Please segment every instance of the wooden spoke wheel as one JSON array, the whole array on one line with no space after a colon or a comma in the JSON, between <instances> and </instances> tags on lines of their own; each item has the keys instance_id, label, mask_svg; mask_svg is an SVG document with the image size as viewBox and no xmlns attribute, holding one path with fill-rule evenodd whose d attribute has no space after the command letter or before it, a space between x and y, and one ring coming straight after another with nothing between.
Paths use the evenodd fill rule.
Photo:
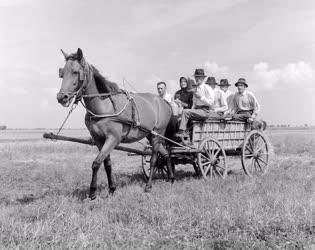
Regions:
<instances>
[{"instance_id":1,"label":"wooden spoke wheel","mask_svg":"<svg viewBox=\"0 0 315 250\"><path fill-rule=\"evenodd\" d=\"M256 174L258 175L262 175L266 173L268 169L269 153L269 145L267 141L266 136L263 132L259 131L253 130L245 137L244 142L242 148L242 159L241 157L242 165L244 170L247 175L252 176Z\"/></svg>"},{"instance_id":2,"label":"wooden spoke wheel","mask_svg":"<svg viewBox=\"0 0 315 250\"><path fill-rule=\"evenodd\" d=\"M204 179L214 178L216 177L225 178L227 174L226 158L226 154L225 151L221 145L217 140L210 138L206 138L201 141L199 145L199 149L200 153L197 154L199 168L202 175Z\"/></svg>"},{"instance_id":3,"label":"wooden spoke wheel","mask_svg":"<svg viewBox=\"0 0 315 250\"><path fill-rule=\"evenodd\" d=\"M159 154L158 153L158 158L156 164L154 168L153 178L160 178L167 179L168 177L168 168L166 162L166 160ZM150 173L150 163L151 155L143 155L142 158L142 168L145 179L148 180ZM151 150L151 146L150 148L149 146L144 149L145 152L151 152L148 150Z\"/></svg>"}]
</instances>

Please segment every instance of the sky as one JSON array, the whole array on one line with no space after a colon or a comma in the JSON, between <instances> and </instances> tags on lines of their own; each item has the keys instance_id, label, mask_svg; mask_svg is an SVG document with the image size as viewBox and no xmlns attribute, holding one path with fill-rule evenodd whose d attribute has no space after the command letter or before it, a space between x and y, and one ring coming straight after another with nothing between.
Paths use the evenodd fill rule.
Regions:
<instances>
[{"instance_id":1,"label":"sky","mask_svg":"<svg viewBox=\"0 0 315 250\"><path fill-rule=\"evenodd\" d=\"M156 83L161 80L167 83L168 91L173 94L179 87L178 79L182 76L191 76L196 68L204 68L207 75L216 77L217 81L226 77L232 85L231 90L235 91L234 83L241 77L246 78L250 91L254 92L262 108L260 116L270 124L315 124L315 1L311 0L263 0L168 0L93 0L89 1L79 0L0 0L0 108L1 112L0 125L6 125L10 128L58 128L69 111L56 102L56 96L61 84L57 70L65 64L60 48L69 53L81 48L87 61L97 67L103 75L116 82L122 87L139 92L156 92ZM84 128L84 109L78 106L67 122L66 127L73 128Z\"/></svg>"}]
</instances>

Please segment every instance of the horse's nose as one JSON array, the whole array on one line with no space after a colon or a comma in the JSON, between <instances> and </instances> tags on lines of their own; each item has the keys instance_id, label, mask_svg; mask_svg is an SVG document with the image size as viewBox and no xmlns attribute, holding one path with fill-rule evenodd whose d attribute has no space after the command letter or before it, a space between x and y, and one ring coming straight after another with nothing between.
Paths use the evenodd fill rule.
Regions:
<instances>
[{"instance_id":1,"label":"horse's nose","mask_svg":"<svg viewBox=\"0 0 315 250\"><path fill-rule=\"evenodd\" d=\"M57 99L59 103L63 101L68 99L68 95L64 93L60 93L60 91L57 95Z\"/></svg>"}]
</instances>

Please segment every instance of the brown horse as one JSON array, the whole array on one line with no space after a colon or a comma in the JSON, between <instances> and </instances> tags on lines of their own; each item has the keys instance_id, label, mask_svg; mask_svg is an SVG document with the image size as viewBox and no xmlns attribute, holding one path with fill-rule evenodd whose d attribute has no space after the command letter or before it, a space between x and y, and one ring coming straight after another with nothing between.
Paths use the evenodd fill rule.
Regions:
<instances>
[{"instance_id":1,"label":"brown horse","mask_svg":"<svg viewBox=\"0 0 315 250\"><path fill-rule=\"evenodd\" d=\"M57 97L58 102L67 108L75 97L76 102L80 101L87 111L85 117L85 123L100 152L92 163L92 177L89 196L92 200L96 198L95 192L97 187L97 174L101 164L103 161L107 175L110 195L115 191L116 185L112 175L110 153L120 142L127 143L131 143L147 137L152 147L152 154L150 162L150 175L144 191L149 192L152 187L152 179L154 167L159 153L166 158L169 172L169 178L174 182L174 177L169 156L167 151L162 144L162 139L159 135L164 135L172 118L172 110L168 103L156 95L149 93L140 93L132 94L120 89L117 84L110 81L103 77L95 67L87 63L80 48L76 53L68 54L62 51L66 61L64 68L60 69L59 73L62 78L62 84Z\"/></svg>"}]
</instances>

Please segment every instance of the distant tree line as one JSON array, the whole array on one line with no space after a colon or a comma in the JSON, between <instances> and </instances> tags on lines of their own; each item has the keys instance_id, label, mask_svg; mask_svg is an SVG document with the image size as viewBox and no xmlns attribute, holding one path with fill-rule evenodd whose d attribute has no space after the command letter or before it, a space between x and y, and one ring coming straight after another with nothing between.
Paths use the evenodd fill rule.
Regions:
<instances>
[{"instance_id":1,"label":"distant tree line","mask_svg":"<svg viewBox=\"0 0 315 250\"><path fill-rule=\"evenodd\" d=\"M5 125L0 125L0 130L6 130L7 128L7 126Z\"/></svg>"},{"instance_id":2,"label":"distant tree line","mask_svg":"<svg viewBox=\"0 0 315 250\"><path fill-rule=\"evenodd\" d=\"M272 124L270 125L268 125L268 127L273 128L304 128L302 127L307 128L314 127L314 126L307 124L299 125L295 125L293 126L289 124L275 124L277 125Z\"/></svg>"}]
</instances>

